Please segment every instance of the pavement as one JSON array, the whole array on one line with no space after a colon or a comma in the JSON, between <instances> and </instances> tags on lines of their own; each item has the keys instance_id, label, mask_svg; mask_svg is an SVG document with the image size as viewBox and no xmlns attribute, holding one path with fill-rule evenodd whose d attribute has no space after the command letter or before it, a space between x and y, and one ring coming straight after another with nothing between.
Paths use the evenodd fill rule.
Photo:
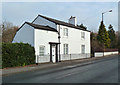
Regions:
<instances>
[{"instance_id":1,"label":"pavement","mask_svg":"<svg viewBox=\"0 0 120 85\"><path fill-rule=\"evenodd\" d=\"M61 67L68 66L73 64L77 64L80 63L82 65L86 65L92 63L87 61L91 61L103 58L103 57L92 57L94 58L90 58L80 59L74 60L64 61L56 63L46 63L35 65L37 64L31 65L30 65L22 67L15 67L2 69L2 74L0 74L0 76L3 75L1 76L8 75L17 73L26 72L32 71L35 70L39 70L37 69L41 70L42 69L43 70L47 68L52 68ZM106 56L104 57L109 57L110 56Z\"/></svg>"},{"instance_id":2,"label":"pavement","mask_svg":"<svg viewBox=\"0 0 120 85\"><path fill-rule=\"evenodd\" d=\"M28 84L31 83L117 83L119 82L118 77L118 58L119 58L118 55L114 55L110 56L102 57L98 58L94 58L78 60L67 61L54 64L51 63L47 64L40 64L37 66L29 66L36 68L36 69L29 71L17 73L9 74L3 76L2 79L3 84L8 83L16 83L14 84L21 83L19 84L24 83L26 85L28 82ZM27 66L26 68L28 68Z\"/></svg>"}]
</instances>

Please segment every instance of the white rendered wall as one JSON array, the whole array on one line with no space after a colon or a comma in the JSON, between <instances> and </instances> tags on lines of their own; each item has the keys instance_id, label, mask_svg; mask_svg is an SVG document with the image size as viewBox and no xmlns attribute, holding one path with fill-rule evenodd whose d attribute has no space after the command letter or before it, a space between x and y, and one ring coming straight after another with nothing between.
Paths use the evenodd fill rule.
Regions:
<instances>
[{"instance_id":1,"label":"white rendered wall","mask_svg":"<svg viewBox=\"0 0 120 85\"><path fill-rule=\"evenodd\" d=\"M70 60L81 59L85 58L89 58L90 56L90 54L69 54L67 55L61 55L61 61Z\"/></svg>"},{"instance_id":2,"label":"white rendered wall","mask_svg":"<svg viewBox=\"0 0 120 85\"><path fill-rule=\"evenodd\" d=\"M83 39L85 40L81 39L81 32L84 30L79 30L77 29L64 26L61 26L60 24L60 29L61 41L60 39L61 43L60 41L61 45L60 43L61 54L63 54L63 44L68 44L69 49L68 53L71 54L81 54L81 45L85 45L85 53L91 54L90 53L90 32L84 31L85 33L85 39ZM63 28L68 28L68 37L65 37L63 34ZM88 57L90 57L89 55Z\"/></svg>"},{"instance_id":3,"label":"white rendered wall","mask_svg":"<svg viewBox=\"0 0 120 85\"><path fill-rule=\"evenodd\" d=\"M34 28L27 24L24 24L19 30L19 32L18 30L13 40L13 43L17 42L20 43L20 42L27 43L33 46L34 46Z\"/></svg>"},{"instance_id":4,"label":"white rendered wall","mask_svg":"<svg viewBox=\"0 0 120 85\"><path fill-rule=\"evenodd\" d=\"M38 55L39 55L39 46L41 45L45 46L45 55L50 55L50 46L49 42L58 42L58 33L56 32L43 30L35 29L35 54Z\"/></svg>"},{"instance_id":5,"label":"white rendered wall","mask_svg":"<svg viewBox=\"0 0 120 85\"><path fill-rule=\"evenodd\" d=\"M58 26L54 23L46 19L39 16L37 18L33 23L35 24L47 26L47 25L56 29L57 27Z\"/></svg>"},{"instance_id":6,"label":"white rendered wall","mask_svg":"<svg viewBox=\"0 0 120 85\"><path fill-rule=\"evenodd\" d=\"M114 54L118 54L120 52L117 51L113 51L115 52L104 52L104 53L103 55L103 52L95 52L95 57L100 57L104 55L104 57L105 56Z\"/></svg>"},{"instance_id":7,"label":"white rendered wall","mask_svg":"<svg viewBox=\"0 0 120 85\"><path fill-rule=\"evenodd\" d=\"M36 56L36 63L43 63L50 62L50 55L41 56L37 55L39 56Z\"/></svg>"}]
</instances>

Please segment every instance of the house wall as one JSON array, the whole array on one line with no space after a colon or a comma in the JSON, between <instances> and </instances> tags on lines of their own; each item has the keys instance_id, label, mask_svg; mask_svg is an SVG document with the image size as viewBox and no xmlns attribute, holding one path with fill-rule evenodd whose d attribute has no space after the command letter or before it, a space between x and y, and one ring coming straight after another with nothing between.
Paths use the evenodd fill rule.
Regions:
<instances>
[{"instance_id":1,"label":"house wall","mask_svg":"<svg viewBox=\"0 0 120 85\"><path fill-rule=\"evenodd\" d=\"M39 16L35 19L36 20L32 22L35 24L42 25L47 26L47 25L56 29L57 29L57 25L54 23L50 21Z\"/></svg>"},{"instance_id":2,"label":"house wall","mask_svg":"<svg viewBox=\"0 0 120 85\"><path fill-rule=\"evenodd\" d=\"M85 33L85 40L82 40L81 37L81 32L84 30L80 30L73 28L61 25L60 24L60 28L61 28L62 28L62 29L60 29L60 36L61 34L60 44L61 42L60 47L60 54L63 54L63 44L68 43L69 45L69 54L80 54L81 52L81 46L82 44L85 45L85 49L86 47L85 52L86 54L87 52L90 56L90 32L84 31ZM38 16L35 21L33 21L34 24L45 25L46 26L47 25L57 29L59 32L59 25L57 25L54 23L46 19L39 16ZM64 37L63 35L63 28L64 28L68 28L69 33L68 36L69 37ZM58 50L59 52L59 47Z\"/></svg>"},{"instance_id":3,"label":"house wall","mask_svg":"<svg viewBox=\"0 0 120 85\"><path fill-rule=\"evenodd\" d=\"M37 57L39 54L39 48L41 45L45 46L45 56L41 57L42 58L38 57L42 60L40 60L36 59L36 63L37 61L38 60L40 64L41 63L48 62L50 61L50 46L49 42L58 42L58 33L56 32L43 30L35 29L35 53Z\"/></svg>"},{"instance_id":4,"label":"house wall","mask_svg":"<svg viewBox=\"0 0 120 85\"><path fill-rule=\"evenodd\" d=\"M83 30L80 30L69 27L64 26L60 25L60 33L61 37L60 42L61 43L60 46L60 50L61 50L60 54L63 54L63 44L68 44L68 48L69 48L68 54L79 54L77 55L81 54L81 45L85 45L85 53L89 55L86 57L90 57L90 32L84 31L85 33L85 39L81 39L81 32L83 32ZM63 33L63 28L68 28L68 37L64 36Z\"/></svg>"},{"instance_id":5,"label":"house wall","mask_svg":"<svg viewBox=\"0 0 120 85\"><path fill-rule=\"evenodd\" d=\"M19 30L19 32L18 30L12 42L13 43L17 42L20 43L20 42L27 43L33 46L34 46L34 28L31 26L25 23Z\"/></svg>"}]
</instances>

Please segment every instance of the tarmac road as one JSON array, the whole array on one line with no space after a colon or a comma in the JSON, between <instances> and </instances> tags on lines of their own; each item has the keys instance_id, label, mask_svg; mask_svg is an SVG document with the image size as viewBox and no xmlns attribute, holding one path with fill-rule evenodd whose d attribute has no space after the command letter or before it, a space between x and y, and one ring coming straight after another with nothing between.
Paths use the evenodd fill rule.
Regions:
<instances>
[{"instance_id":1,"label":"tarmac road","mask_svg":"<svg viewBox=\"0 0 120 85\"><path fill-rule=\"evenodd\" d=\"M36 70L28 72L26 72L15 74L4 76L2 78L3 83L118 83L118 55L112 55L112 56L101 58L100 59L81 63L74 64L62 67L51 68L47 68L43 70Z\"/></svg>"}]
</instances>

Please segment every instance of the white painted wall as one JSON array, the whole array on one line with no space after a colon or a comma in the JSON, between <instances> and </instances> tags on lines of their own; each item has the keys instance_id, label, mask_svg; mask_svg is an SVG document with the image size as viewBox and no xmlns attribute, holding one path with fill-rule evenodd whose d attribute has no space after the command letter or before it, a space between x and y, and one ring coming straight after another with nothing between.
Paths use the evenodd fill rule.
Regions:
<instances>
[{"instance_id":1,"label":"white painted wall","mask_svg":"<svg viewBox=\"0 0 120 85\"><path fill-rule=\"evenodd\" d=\"M47 55L43 56L36 56L36 63L43 63L50 62L50 55Z\"/></svg>"},{"instance_id":2,"label":"white painted wall","mask_svg":"<svg viewBox=\"0 0 120 85\"><path fill-rule=\"evenodd\" d=\"M67 55L61 55L61 61L70 60L71 60L71 56L69 54Z\"/></svg>"},{"instance_id":3,"label":"white painted wall","mask_svg":"<svg viewBox=\"0 0 120 85\"><path fill-rule=\"evenodd\" d=\"M60 48L61 50L61 54L63 54L63 44L66 44L64 43L68 44L69 48L69 52L68 50L69 54L80 54L81 52L81 46L82 44L85 45L85 53L90 53L90 32L84 31L85 33L85 39L83 39L85 40L81 39L81 32L83 32L83 30L79 30L74 28L63 26L60 25L60 29L61 41ZM63 28L68 28L68 37L65 37L63 34ZM88 57L90 57L89 55Z\"/></svg>"},{"instance_id":4,"label":"white painted wall","mask_svg":"<svg viewBox=\"0 0 120 85\"><path fill-rule=\"evenodd\" d=\"M67 55L61 55L61 59L62 61L69 60L81 59L85 58L89 58L90 54L69 54Z\"/></svg>"},{"instance_id":5,"label":"white painted wall","mask_svg":"<svg viewBox=\"0 0 120 85\"><path fill-rule=\"evenodd\" d=\"M95 52L95 57L99 57L103 56L103 52Z\"/></svg>"},{"instance_id":6,"label":"white painted wall","mask_svg":"<svg viewBox=\"0 0 120 85\"><path fill-rule=\"evenodd\" d=\"M37 18L33 23L35 24L47 26L47 25L56 29L57 29L57 25L54 23L50 21L39 16Z\"/></svg>"},{"instance_id":7,"label":"white painted wall","mask_svg":"<svg viewBox=\"0 0 120 85\"><path fill-rule=\"evenodd\" d=\"M19 30L19 32L18 30L14 38L12 43L18 42L19 44L21 42L30 44L30 45L34 46L34 28L31 26L25 23Z\"/></svg>"},{"instance_id":8,"label":"white painted wall","mask_svg":"<svg viewBox=\"0 0 120 85\"><path fill-rule=\"evenodd\" d=\"M115 54L116 54L120 53L117 51L113 51L115 52L104 52L104 56ZM103 52L95 52L95 57L99 57L103 56Z\"/></svg>"},{"instance_id":9,"label":"white painted wall","mask_svg":"<svg viewBox=\"0 0 120 85\"><path fill-rule=\"evenodd\" d=\"M35 47L34 45L35 49L35 54L38 55L39 55L39 46L41 45L45 46L45 55L50 55L50 46L49 42L58 42L58 33L56 32L43 30L35 29L35 40L34 38L35 42Z\"/></svg>"}]
</instances>

